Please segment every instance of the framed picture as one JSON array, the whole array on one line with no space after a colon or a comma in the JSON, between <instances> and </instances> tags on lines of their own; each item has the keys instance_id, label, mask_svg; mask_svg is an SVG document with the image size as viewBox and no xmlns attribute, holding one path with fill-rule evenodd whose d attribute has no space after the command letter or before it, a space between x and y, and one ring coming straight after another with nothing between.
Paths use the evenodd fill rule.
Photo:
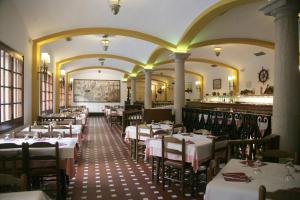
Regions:
<instances>
[{"instance_id":1,"label":"framed picture","mask_svg":"<svg viewBox=\"0 0 300 200\"><path fill-rule=\"evenodd\" d=\"M76 102L113 102L115 103L120 102L120 81L118 80L100 80L80 79L75 79L73 83L73 101Z\"/></svg>"},{"instance_id":2,"label":"framed picture","mask_svg":"<svg viewBox=\"0 0 300 200\"><path fill-rule=\"evenodd\" d=\"M214 90L221 89L221 79L213 79L213 88Z\"/></svg>"}]
</instances>

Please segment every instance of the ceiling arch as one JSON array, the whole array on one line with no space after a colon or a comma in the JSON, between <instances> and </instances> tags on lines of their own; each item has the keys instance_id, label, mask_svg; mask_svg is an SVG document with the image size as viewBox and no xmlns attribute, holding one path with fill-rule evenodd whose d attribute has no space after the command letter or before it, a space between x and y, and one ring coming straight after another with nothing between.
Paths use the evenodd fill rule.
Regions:
<instances>
[{"instance_id":1,"label":"ceiling arch","mask_svg":"<svg viewBox=\"0 0 300 200\"><path fill-rule=\"evenodd\" d=\"M186 30L179 41L177 45L178 48L187 50L189 45L199 32L208 24L217 17L227 11L231 9L245 4L252 3L256 1L261 1L259 0L222 0L208 8L197 17L196 17L190 25Z\"/></svg>"},{"instance_id":2,"label":"ceiling arch","mask_svg":"<svg viewBox=\"0 0 300 200\"><path fill-rule=\"evenodd\" d=\"M120 69L114 68L115 67L103 66L88 66L86 67L82 67L71 70L66 73L68 74L73 73L75 72L87 70L94 69L106 69L114 71L117 71L125 74L129 74L130 72Z\"/></svg>"},{"instance_id":3,"label":"ceiling arch","mask_svg":"<svg viewBox=\"0 0 300 200\"><path fill-rule=\"evenodd\" d=\"M131 37L147 41L158 45L168 49L172 50L176 49L176 45L173 44L169 42L154 36L144 33L136 31L124 29L115 28L97 27L94 27L90 28L81 28L69 30L64 31L51 34L34 40L33 42L39 45L43 45L48 43L53 42L59 39L75 36L84 35L98 34L119 35L124 36Z\"/></svg>"}]
</instances>

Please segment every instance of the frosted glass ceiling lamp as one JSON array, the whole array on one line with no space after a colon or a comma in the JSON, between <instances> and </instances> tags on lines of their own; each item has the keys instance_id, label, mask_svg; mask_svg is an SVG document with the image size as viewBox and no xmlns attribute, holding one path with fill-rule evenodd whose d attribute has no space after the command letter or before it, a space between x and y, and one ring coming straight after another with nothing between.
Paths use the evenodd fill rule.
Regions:
<instances>
[{"instance_id":1,"label":"frosted glass ceiling lamp","mask_svg":"<svg viewBox=\"0 0 300 200\"><path fill-rule=\"evenodd\" d=\"M110 4L110 7L113 14L116 15L118 14L121 6L120 5L120 0L109 0Z\"/></svg>"},{"instance_id":2,"label":"frosted glass ceiling lamp","mask_svg":"<svg viewBox=\"0 0 300 200\"><path fill-rule=\"evenodd\" d=\"M101 66L103 66L105 61L105 60L106 59L102 58L97 59L100 61Z\"/></svg>"},{"instance_id":3,"label":"frosted glass ceiling lamp","mask_svg":"<svg viewBox=\"0 0 300 200\"><path fill-rule=\"evenodd\" d=\"M101 40L101 41L103 48L104 51L107 51L109 46L109 42L110 42L108 38L108 35L103 35L102 39Z\"/></svg>"},{"instance_id":4,"label":"frosted glass ceiling lamp","mask_svg":"<svg viewBox=\"0 0 300 200\"><path fill-rule=\"evenodd\" d=\"M222 50L222 48L220 47L216 47L215 46L214 51L217 57L218 56L219 56Z\"/></svg>"}]
</instances>

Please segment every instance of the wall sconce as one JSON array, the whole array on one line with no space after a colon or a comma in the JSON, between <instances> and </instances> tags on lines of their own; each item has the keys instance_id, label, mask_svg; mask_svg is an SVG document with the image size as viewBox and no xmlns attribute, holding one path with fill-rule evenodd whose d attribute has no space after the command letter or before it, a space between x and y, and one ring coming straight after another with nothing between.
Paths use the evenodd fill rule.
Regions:
<instances>
[{"instance_id":1,"label":"wall sconce","mask_svg":"<svg viewBox=\"0 0 300 200\"><path fill-rule=\"evenodd\" d=\"M110 2L110 7L113 14L116 15L118 14L121 6L120 5L120 0L109 0Z\"/></svg>"},{"instance_id":2,"label":"wall sconce","mask_svg":"<svg viewBox=\"0 0 300 200\"><path fill-rule=\"evenodd\" d=\"M215 46L214 51L217 57L218 56L219 56L221 52L222 48L220 47L216 47Z\"/></svg>"},{"instance_id":3,"label":"wall sconce","mask_svg":"<svg viewBox=\"0 0 300 200\"><path fill-rule=\"evenodd\" d=\"M72 91L73 86L73 82L74 78L71 78L69 79L70 83L70 90Z\"/></svg>"},{"instance_id":4,"label":"wall sconce","mask_svg":"<svg viewBox=\"0 0 300 200\"><path fill-rule=\"evenodd\" d=\"M46 80L48 71L48 66L50 62L50 55L47 53L42 53L41 56L42 65L40 67L40 71L37 73L44 74L44 77Z\"/></svg>"},{"instance_id":5,"label":"wall sconce","mask_svg":"<svg viewBox=\"0 0 300 200\"><path fill-rule=\"evenodd\" d=\"M234 91L235 87L235 78L237 77L233 76L228 76L229 90L230 91Z\"/></svg>"},{"instance_id":6,"label":"wall sconce","mask_svg":"<svg viewBox=\"0 0 300 200\"><path fill-rule=\"evenodd\" d=\"M197 90L200 90L201 88L201 82L199 81L195 81L195 86Z\"/></svg>"},{"instance_id":7,"label":"wall sconce","mask_svg":"<svg viewBox=\"0 0 300 200\"><path fill-rule=\"evenodd\" d=\"M107 51L109 46L109 42L110 42L108 38L108 35L103 35L102 39L101 40L101 41L103 48L104 51Z\"/></svg>"}]
</instances>

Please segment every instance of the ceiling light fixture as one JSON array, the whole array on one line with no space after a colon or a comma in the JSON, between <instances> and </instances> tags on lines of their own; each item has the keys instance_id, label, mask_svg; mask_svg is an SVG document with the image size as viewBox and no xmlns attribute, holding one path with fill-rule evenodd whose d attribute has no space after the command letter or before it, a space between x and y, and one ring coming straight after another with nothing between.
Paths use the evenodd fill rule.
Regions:
<instances>
[{"instance_id":1,"label":"ceiling light fixture","mask_svg":"<svg viewBox=\"0 0 300 200\"><path fill-rule=\"evenodd\" d=\"M222 48L220 47L214 47L214 49L216 56L219 56L222 50Z\"/></svg>"},{"instance_id":2,"label":"ceiling light fixture","mask_svg":"<svg viewBox=\"0 0 300 200\"><path fill-rule=\"evenodd\" d=\"M106 51L107 51L109 46L109 42L110 42L108 38L108 35L103 35L102 40L101 38L101 42L103 46L103 50Z\"/></svg>"},{"instance_id":3,"label":"ceiling light fixture","mask_svg":"<svg viewBox=\"0 0 300 200\"><path fill-rule=\"evenodd\" d=\"M103 66L105 61L105 60L106 59L102 58L97 59L100 61L101 66Z\"/></svg>"},{"instance_id":4,"label":"ceiling light fixture","mask_svg":"<svg viewBox=\"0 0 300 200\"><path fill-rule=\"evenodd\" d=\"M120 5L120 0L109 0L110 4L110 7L113 14L116 15L118 14L121 6Z\"/></svg>"}]
</instances>

